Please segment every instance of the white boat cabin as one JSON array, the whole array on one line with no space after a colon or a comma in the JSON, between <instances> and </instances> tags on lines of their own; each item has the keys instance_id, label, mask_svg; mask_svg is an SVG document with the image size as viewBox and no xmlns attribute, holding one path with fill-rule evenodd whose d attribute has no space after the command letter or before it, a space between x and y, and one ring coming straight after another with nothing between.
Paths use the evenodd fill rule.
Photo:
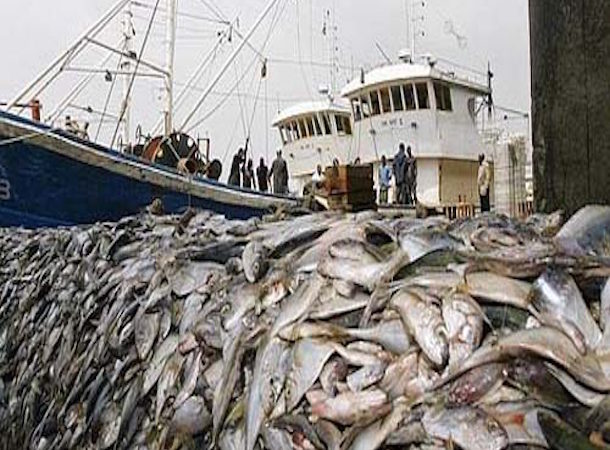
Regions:
<instances>
[{"instance_id":1,"label":"white boat cabin","mask_svg":"<svg viewBox=\"0 0 610 450\"><path fill-rule=\"evenodd\" d=\"M347 162L352 142L352 122L350 105L345 99L329 100L297 104L280 112L273 122L273 126L279 130L281 136L283 156L287 162L290 175L290 185L291 191L301 194L305 186L310 182L317 165L321 165L323 169L332 165L335 158L343 164Z\"/></svg>"},{"instance_id":2,"label":"white boat cabin","mask_svg":"<svg viewBox=\"0 0 610 450\"><path fill-rule=\"evenodd\" d=\"M390 161L397 152L400 142L411 147L418 164L417 194L420 202L432 206L456 203L460 201L478 203L477 181L478 155L486 152L486 148L478 132L475 120L480 100L491 92L485 84L456 76L454 72L444 72L436 68L434 64L404 62L374 69L348 84L342 91L342 96L349 100L353 116L353 139L352 158L360 157L362 163L373 163L377 187L378 170L382 154Z\"/></svg>"}]
</instances>

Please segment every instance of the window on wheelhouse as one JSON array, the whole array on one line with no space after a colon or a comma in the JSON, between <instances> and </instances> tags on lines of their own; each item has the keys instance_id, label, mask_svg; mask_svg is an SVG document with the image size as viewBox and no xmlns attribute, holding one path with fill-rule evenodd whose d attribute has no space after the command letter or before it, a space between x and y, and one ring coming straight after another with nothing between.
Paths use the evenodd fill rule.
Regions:
<instances>
[{"instance_id":1,"label":"window on wheelhouse","mask_svg":"<svg viewBox=\"0 0 610 450\"><path fill-rule=\"evenodd\" d=\"M344 126L344 124L342 116L335 114L334 117L338 135L344 135L346 134Z\"/></svg>"},{"instance_id":2,"label":"window on wheelhouse","mask_svg":"<svg viewBox=\"0 0 610 450\"><path fill-rule=\"evenodd\" d=\"M365 119L369 118L371 115L370 105L368 95L364 96L361 96L361 102L362 118Z\"/></svg>"},{"instance_id":3,"label":"window on wheelhouse","mask_svg":"<svg viewBox=\"0 0 610 450\"><path fill-rule=\"evenodd\" d=\"M321 136L323 135L322 129L320 125L319 119L317 115L314 115L313 118L316 135Z\"/></svg>"},{"instance_id":4,"label":"window on wheelhouse","mask_svg":"<svg viewBox=\"0 0 610 450\"><path fill-rule=\"evenodd\" d=\"M392 86L391 89L391 94L393 106L393 111L397 112L405 110L404 109L404 107L402 99L401 87L399 86Z\"/></svg>"},{"instance_id":5,"label":"window on wheelhouse","mask_svg":"<svg viewBox=\"0 0 610 450\"><path fill-rule=\"evenodd\" d=\"M290 134L286 128L282 125L280 125L279 128L280 133L282 142L285 145L290 142Z\"/></svg>"},{"instance_id":6,"label":"window on wheelhouse","mask_svg":"<svg viewBox=\"0 0 610 450\"><path fill-rule=\"evenodd\" d=\"M343 125L345 132L346 135L352 135L352 128L350 118L347 116L343 116Z\"/></svg>"},{"instance_id":7,"label":"window on wheelhouse","mask_svg":"<svg viewBox=\"0 0 610 450\"><path fill-rule=\"evenodd\" d=\"M296 122L292 122L291 126L293 135L293 141L296 141L300 139L301 137L301 135L298 126Z\"/></svg>"},{"instance_id":8,"label":"window on wheelhouse","mask_svg":"<svg viewBox=\"0 0 610 450\"><path fill-rule=\"evenodd\" d=\"M314 127L313 122L313 118L312 116L308 116L305 120L307 125L308 134L310 137L314 137L315 135Z\"/></svg>"},{"instance_id":9,"label":"window on wheelhouse","mask_svg":"<svg viewBox=\"0 0 610 450\"><path fill-rule=\"evenodd\" d=\"M331 135L332 133L329 117L327 113L323 113L321 114L324 131L325 135Z\"/></svg>"},{"instance_id":10,"label":"window on wheelhouse","mask_svg":"<svg viewBox=\"0 0 610 450\"><path fill-rule=\"evenodd\" d=\"M403 87L404 97L406 109L408 111L416 109L416 105L413 85L411 84L404 84Z\"/></svg>"},{"instance_id":11,"label":"window on wheelhouse","mask_svg":"<svg viewBox=\"0 0 610 450\"><path fill-rule=\"evenodd\" d=\"M361 121L362 117L361 109L359 101L357 98L351 100L353 113L355 122L356 121Z\"/></svg>"},{"instance_id":12,"label":"window on wheelhouse","mask_svg":"<svg viewBox=\"0 0 610 450\"><path fill-rule=\"evenodd\" d=\"M418 104L418 109L430 109L428 87L427 83L417 83L416 88Z\"/></svg>"},{"instance_id":13,"label":"window on wheelhouse","mask_svg":"<svg viewBox=\"0 0 610 450\"><path fill-rule=\"evenodd\" d=\"M381 112L381 108L379 96L379 92L376 90L374 90L370 92L371 104L371 112L373 116L379 115Z\"/></svg>"},{"instance_id":14,"label":"window on wheelhouse","mask_svg":"<svg viewBox=\"0 0 610 450\"><path fill-rule=\"evenodd\" d=\"M298 121L299 125L299 129L301 138L303 139L308 137L305 123L303 119L301 119Z\"/></svg>"},{"instance_id":15,"label":"window on wheelhouse","mask_svg":"<svg viewBox=\"0 0 610 450\"><path fill-rule=\"evenodd\" d=\"M390 96L389 90L388 88L384 88L380 90L380 95L381 101L382 111L384 114L391 113L392 111Z\"/></svg>"},{"instance_id":16,"label":"window on wheelhouse","mask_svg":"<svg viewBox=\"0 0 610 450\"><path fill-rule=\"evenodd\" d=\"M434 82L434 90L436 101L437 109L443 111L452 111L451 91L449 86L445 84L438 82Z\"/></svg>"}]
</instances>

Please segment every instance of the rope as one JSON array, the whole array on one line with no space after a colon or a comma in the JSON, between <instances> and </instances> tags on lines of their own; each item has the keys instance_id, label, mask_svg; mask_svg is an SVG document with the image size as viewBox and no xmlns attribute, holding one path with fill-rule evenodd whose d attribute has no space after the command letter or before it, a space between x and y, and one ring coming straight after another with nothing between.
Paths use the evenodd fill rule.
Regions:
<instances>
[{"instance_id":1,"label":"rope","mask_svg":"<svg viewBox=\"0 0 610 450\"><path fill-rule=\"evenodd\" d=\"M107 96L102 114L95 137L94 142L98 143L98 140L102 127L104 119L107 113L112 94L118 78L118 76L114 76ZM120 67L122 63L123 56L121 55L118 62L117 67L117 72Z\"/></svg>"},{"instance_id":2,"label":"rope","mask_svg":"<svg viewBox=\"0 0 610 450\"><path fill-rule=\"evenodd\" d=\"M157 13L160 1L161 0L156 0L155 6L153 11L151 17L138 57L134 71L134 73L130 81L125 100L124 104L122 106L121 113L117 122L117 124L111 143L110 148L113 148L121 123L125 115L127 107L135 81L142 58L151 32L155 17Z\"/></svg>"}]
</instances>

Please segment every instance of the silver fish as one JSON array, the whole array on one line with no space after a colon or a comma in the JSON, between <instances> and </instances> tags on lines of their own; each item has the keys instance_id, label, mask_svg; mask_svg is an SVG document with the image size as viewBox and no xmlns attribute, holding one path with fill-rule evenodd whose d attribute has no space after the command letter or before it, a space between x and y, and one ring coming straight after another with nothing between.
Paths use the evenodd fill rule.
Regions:
<instances>
[{"instance_id":1,"label":"silver fish","mask_svg":"<svg viewBox=\"0 0 610 450\"><path fill-rule=\"evenodd\" d=\"M280 340L276 338L271 338L261 346L257 353L253 376L249 389L246 416L246 450L253 450L262 425L273 410L274 402L274 387L272 383L273 378L272 376L278 368L285 344Z\"/></svg>"},{"instance_id":2,"label":"silver fish","mask_svg":"<svg viewBox=\"0 0 610 450\"><path fill-rule=\"evenodd\" d=\"M377 388L355 393L351 392L340 394L333 398L329 397L322 391L320 396L316 398L309 395L307 398L311 406L311 414L315 417L329 420L345 426L357 423L365 423L370 419L382 416L391 411L392 407L388 402L386 394Z\"/></svg>"},{"instance_id":3,"label":"silver fish","mask_svg":"<svg viewBox=\"0 0 610 450\"><path fill-rule=\"evenodd\" d=\"M140 360L146 360L152 349L159 332L160 320L161 317L159 313L144 313L142 314L136 314L135 321L135 344Z\"/></svg>"},{"instance_id":4,"label":"silver fish","mask_svg":"<svg viewBox=\"0 0 610 450\"><path fill-rule=\"evenodd\" d=\"M404 325L417 342L429 359L436 365L443 368L449 358L449 346L447 338L448 333L442 317L440 308L422 291L407 290L403 290L394 295L391 301L391 305L400 315Z\"/></svg>"},{"instance_id":5,"label":"silver fish","mask_svg":"<svg viewBox=\"0 0 610 450\"><path fill-rule=\"evenodd\" d=\"M462 407L454 409L446 409L442 408L429 410L422 419L422 423L426 432L432 437L455 443L461 447L473 450L502 450L508 446L508 435L498 421L481 410L473 407Z\"/></svg>"},{"instance_id":6,"label":"silver fish","mask_svg":"<svg viewBox=\"0 0 610 450\"><path fill-rule=\"evenodd\" d=\"M193 393L197 384L200 372L202 351L198 351L190 354L187 358L185 365L184 378L182 386L175 399L173 405L174 409L179 408Z\"/></svg>"},{"instance_id":7,"label":"silver fish","mask_svg":"<svg viewBox=\"0 0 610 450\"><path fill-rule=\"evenodd\" d=\"M246 279L251 283L255 283L261 279L266 273L269 267L267 257L269 251L261 242L253 241L248 243L244 249L242 256L242 263Z\"/></svg>"},{"instance_id":8,"label":"silver fish","mask_svg":"<svg viewBox=\"0 0 610 450\"><path fill-rule=\"evenodd\" d=\"M586 206L576 213L560 230L555 239L562 248L569 253L578 255L593 254L600 256L610 256L610 207L604 206Z\"/></svg>"},{"instance_id":9,"label":"silver fish","mask_svg":"<svg viewBox=\"0 0 610 450\"><path fill-rule=\"evenodd\" d=\"M157 382L162 372L166 362L169 358L176 350L179 344L180 340L179 336L175 335L170 335L157 349L144 375L143 381L142 394L144 397Z\"/></svg>"},{"instance_id":10,"label":"silver fish","mask_svg":"<svg viewBox=\"0 0 610 450\"><path fill-rule=\"evenodd\" d=\"M469 296L461 294L453 294L443 298L442 309L442 316L447 329L449 346L449 368L455 367L469 357L480 344L483 336L483 318L485 315L478 304Z\"/></svg>"},{"instance_id":11,"label":"silver fish","mask_svg":"<svg viewBox=\"0 0 610 450\"><path fill-rule=\"evenodd\" d=\"M205 401L203 398L196 396L192 396L179 406L176 410L171 421L172 428L178 432L194 436L203 432L211 426L212 419L210 414L206 407Z\"/></svg>"},{"instance_id":12,"label":"silver fish","mask_svg":"<svg viewBox=\"0 0 610 450\"><path fill-rule=\"evenodd\" d=\"M292 367L287 377L285 390L286 404L286 412L289 413L293 410L318 378L325 364L334 353L334 346L325 342L308 339L304 339L297 342L292 351Z\"/></svg>"},{"instance_id":13,"label":"silver fish","mask_svg":"<svg viewBox=\"0 0 610 450\"><path fill-rule=\"evenodd\" d=\"M158 423L170 391L175 385L179 377L184 361L184 357L179 353L174 353L167 361L157 383L156 409L155 416L155 422Z\"/></svg>"}]
</instances>

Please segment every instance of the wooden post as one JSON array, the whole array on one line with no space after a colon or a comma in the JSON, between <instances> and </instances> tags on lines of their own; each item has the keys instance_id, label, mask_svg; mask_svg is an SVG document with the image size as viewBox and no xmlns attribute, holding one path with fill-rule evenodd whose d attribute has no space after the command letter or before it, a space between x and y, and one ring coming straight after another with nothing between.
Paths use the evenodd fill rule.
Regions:
<instances>
[{"instance_id":1,"label":"wooden post","mask_svg":"<svg viewBox=\"0 0 610 450\"><path fill-rule=\"evenodd\" d=\"M530 0L530 22L531 42L535 207L537 211L551 212L560 208L572 213L585 204L596 203L610 204L610 5L607 0Z\"/></svg>"}]
</instances>

